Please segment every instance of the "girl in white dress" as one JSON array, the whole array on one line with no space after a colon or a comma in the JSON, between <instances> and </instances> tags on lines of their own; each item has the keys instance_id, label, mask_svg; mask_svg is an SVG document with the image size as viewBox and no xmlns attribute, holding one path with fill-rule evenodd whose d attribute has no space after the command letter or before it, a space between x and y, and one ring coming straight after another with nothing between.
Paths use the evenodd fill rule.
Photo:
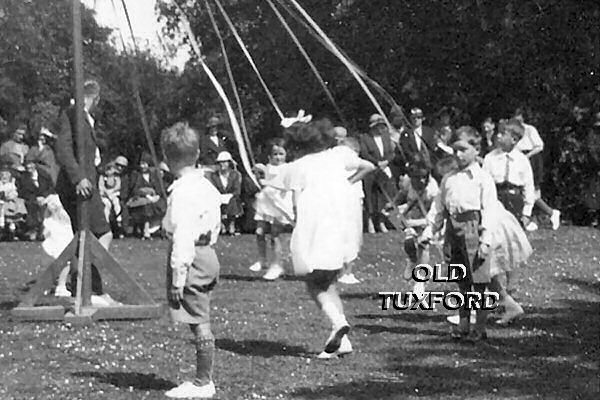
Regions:
<instances>
[{"instance_id":1,"label":"girl in white dress","mask_svg":"<svg viewBox=\"0 0 600 400\"><path fill-rule=\"evenodd\" d=\"M282 167L282 171L269 185L293 192L293 200L296 210L296 220L290 245L295 275L305 276L308 293L327 317L333 327L320 358L330 358L335 355L353 351L350 342L346 336L350 329L344 313L341 299L337 292L335 284L339 273L348 254L347 242L349 238L347 224L343 223L350 214L347 200L352 190L351 184L357 182L375 168L371 163L361 159L351 149L342 147L327 150L333 143L332 126L328 120L306 123L294 123L285 133L289 149L300 157ZM348 179L347 171L356 170L355 174Z\"/></svg>"},{"instance_id":2,"label":"girl in white dress","mask_svg":"<svg viewBox=\"0 0 600 400\"><path fill-rule=\"evenodd\" d=\"M264 186L256 196L256 205L255 220L257 224L256 233L259 256L259 260L250 267L251 271L258 272L268 264L266 235L269 231L271 238L271 245L273 256L271 264L263 277L266 280L274 280L280 277L284 272L282 265L282 247L279 235L286 225L291 225L294 220L294 216L291 192L282 190L269 186ZM262 183L275 179L286 160L286 152L283 138L275 138L268 143L269 154L268 158L269 162L267 165L257 164L254 168L263 176Z\"/></svg>"}]
</instances>

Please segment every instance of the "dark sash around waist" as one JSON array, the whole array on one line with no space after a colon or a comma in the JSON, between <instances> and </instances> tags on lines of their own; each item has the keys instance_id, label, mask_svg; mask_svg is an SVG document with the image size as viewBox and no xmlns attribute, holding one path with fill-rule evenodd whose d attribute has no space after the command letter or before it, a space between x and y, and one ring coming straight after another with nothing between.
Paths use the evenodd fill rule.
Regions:
<instances>
[{"instance_id":1,"label":"dark sash around waist","mask_svg":"<svg viewBox=\"0 0 600 400\"><path fill-rule=\"evenodd\" d=\"M516 195L517 194L522 194L523 190L523 186L516 185L509 182L500 182L502 183L497 183L496 186L498 192L504 192Z\"/></svg>"},{"instance_id":2,"label":"dark sash around waist","mask_svg":"<svg viewBox=\"0 0 600 400\"><path fill-rule=\"evenodd\" d=\"M470 210L460 213L450 214L449 218L455 221L460 223L464 222L473 221L479 221L481 217L481 214L480 210Z\"/></svg>"}]
</instances>

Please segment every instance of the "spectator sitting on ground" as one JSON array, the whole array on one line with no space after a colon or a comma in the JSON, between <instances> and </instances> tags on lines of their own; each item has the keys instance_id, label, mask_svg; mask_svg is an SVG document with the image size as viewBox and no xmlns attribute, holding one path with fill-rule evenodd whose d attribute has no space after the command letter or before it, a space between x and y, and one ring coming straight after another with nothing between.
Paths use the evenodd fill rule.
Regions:
<instances>
[{"instance_id":1,"label":"spectator sitting on ground","mask_svg":"<svg viewBox=\"0 0 600 400\"><path fill-rule=\"evenodd\" d=\"M6 164L0 167L0 234L6 234L9 240L16 240L17 228L19 223L22 222L27 213L23 199L19 198L16 181L12 174L11 169Z\"/></svg>"},{"instance_id":2,"label":"spectator sitting on ground","mask_svg":"<svg viewBox=\"0 0 600 400\"><path fill-rule=\"evenodd\" d=\"M107 164L105 168L104 173L99 176L99 193L104 206L104 212L106 219L110 222L114 220L117 226L117 235L122 236L122 215L121 198L122 183L121 178L118 173L118 169L114 161Z\"/></svg>"},{"instance_id":3,"label":"spectator sitting on ground","mask_svg":"<svg viewBox=\"0 0 600 400\"><path fill-rule=\"evenodd\" d=\"M0 146L0 157L11 163L10 166L14 171L23 172L24 170L24 163L25 157L29 150L29 146L23 142L24 140L27 128L25 124L20 124L14 132L12 138L7 141Z\"/></svg>"},{"instance_id":4,"label":"spectator sitting on ground","mask_svg":"<svg viewBox=\"0 0 600 400\"><path fill-rule=\"evenodd\" d=\"M218 154L216 161L219 169L211 174L209 179L214 186L218 189L222 196L221 215L222 213L222 226L221 233L228 233L232 235L236 234L236 227L235 223L237 218L241 215L243 211L241 203L241 189L242 177L240 172L236 170L236 164L229 152L225 151Z\"/></svg>"},{"instance_id":5,"label":"spectator sitting on ground","mask_svg":"<svg viewBox=\"0 0 600 400\"><path fill-rule=\"evenodd\" d=\"M58 166L56 162L54 151L51 147L56 136L46 128L42 127L39 133L35 145L30 148L26 156L26 159L31 160L36 163L38 170L43 172L51 178L53 186L55 185L58 174Z\"/></svg>"},{"instance_id":6,"label":"spectator sitting on ground","mask_svg":"<svg viewBox=\"0 0 600 400\"><path fill-rule=\"evenodd\" d=\"M43 239L43 222L45 205L47 196L54 193L54 185L50 176L43 170L38 168L36 162L32 159L26 157L25 166L25 171L17 183L20 196L24 201L27 211L27 217L25 223L27 231L26 236L31 241Z\"/></svg>"},{"instance_id":7,"label":"spectator sitting on ground","mask_svg":"<svg viewBox=\"0 0 600 400\"><path fill-rule=\"evenodd\" d=\"M127 206L129 209L129 213L134 229L141 230L142 234L142 239L149 239L153 233L157 232L160 228L162 219L166 210L166 200L162 195L160 187L160 177L157 171L150 167L152 160L148 154L143 154L139 164L139 170L132 172L128 194Z\"/></svg>"}]
</instances>

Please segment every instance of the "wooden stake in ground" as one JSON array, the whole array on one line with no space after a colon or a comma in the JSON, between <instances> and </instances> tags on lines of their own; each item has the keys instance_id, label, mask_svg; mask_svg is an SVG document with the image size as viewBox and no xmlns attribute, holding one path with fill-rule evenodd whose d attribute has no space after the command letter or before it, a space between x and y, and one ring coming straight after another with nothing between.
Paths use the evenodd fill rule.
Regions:
<instances>
[{"instance_id":1,"label":"wooden stake in ground","mask_svg":"<svg viewBox=\"0 0 600 400\"><path fill-rule=\"evenodd\" d=\"M162 306L154 302L148 293L134 280L127 273L99 242L89 229L88 199L78 199L78 223L79 231L57 259L39 275L36 282L22 299L18 306L12 310L12 316L26 320L66 320L77 323L88 323L95 320L120 319L142 319L159 317L162 312ZM74 66L76 124L78 161L81 166L85 165L86 157L83 147L82 135L84 118L82 41L80 0L73 0L72 14L73 18ZM91 268L92 264L101 271L110 273L116 277L118 282L125 286L136 305L123 305L111 307L94 307L91 302ZM61 305L53 306L36 306L37 299L52 288L63 266L69 261L77 258L77 281L75 303L73 310L68 306Z\"/></svg>"}]
</instances>

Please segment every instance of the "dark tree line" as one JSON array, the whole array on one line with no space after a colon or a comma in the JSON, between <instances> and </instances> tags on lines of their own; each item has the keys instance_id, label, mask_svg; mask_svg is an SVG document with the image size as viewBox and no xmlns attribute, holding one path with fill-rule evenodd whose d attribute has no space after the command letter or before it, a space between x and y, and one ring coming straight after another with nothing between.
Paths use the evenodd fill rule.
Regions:
<instances>
[{"instance_id":1,"label":"dark tree line","mask_svg":"<svg viewBox=\"0 0 600 400\"><path fill-rule=\"evenodd\" d=\"M417 106L425 110L431 124L444 106L452 109L453 125L471 124L477 127L485 116L507 117L517 106L526 106L530 122L537 126L546 143L547 191L556 206L576 211L579 201L576 195L586 185L589 148L584 144L589 120L600 108L600 3L591 0L301 0L301 4L342 49L406 108ZM123 153L134 161L146 146L132 95L132 72L134 64L139 73L141 95L155 140L165 125L184 118L201 129L211 113L226 114L221 102L193 56L180 75L170 71L148 53L135 56L118 53L110 43L110 32L96 25L91 10L84 11L84 54L86 74L99 79L104 89L99 128L106 134L109 154ZM71 43L70 0L39 1L5 0L0 6L0 117L10 125L19 120L29 120L33 130L42 123L51 124L59 106L68 101L71 91ZM281 108L288 114L302 108L317 116L335 117L335 112L302 57L265 1L245 0L222 0ZM304 27L280 9L323 75L352 131L364 131L368 117L375 110L345 67L317 42ZM254 147L280 132L279 121L257 79L211 0L212 8L225 41ZM219 43L208 18L204 1L196 1L189 9L180 1L202 46L203 55L225 88L231 95ZM161 16L167 23L167 34L176 39L182 37L177 29L178 16L174 8L167 3L158 5ZM571 114L575 106L588 110L580 121L575 121ZM390 106L380 98L386 112Z\"/></svg>"}]
</instances>

